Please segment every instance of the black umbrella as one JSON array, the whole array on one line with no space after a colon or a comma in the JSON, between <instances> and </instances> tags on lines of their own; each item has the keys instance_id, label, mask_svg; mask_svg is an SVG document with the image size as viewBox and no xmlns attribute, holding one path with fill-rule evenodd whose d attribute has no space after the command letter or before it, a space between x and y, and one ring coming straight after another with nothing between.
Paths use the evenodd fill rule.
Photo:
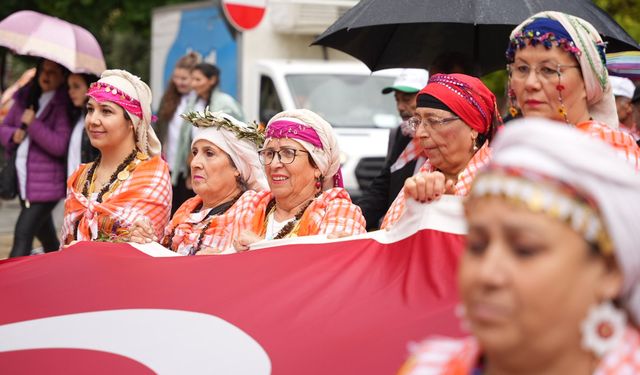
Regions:
<instances>
[{"instance_id":1,"label":"black umbrella","mask_svg":"<svg viewBox=\"0 0 640 375\"><path fill-rule=\"evenodd\" d=\"M361 0L315 40L312 44L331 47L347 53L362 61L373 71L388 68L404 67L427 68L438 55L449 52L463 53L474 61L478 73L483 74L504 68L506 61L504 55L512 29L531 15L544 10L555 10L574 15L589 21L604 37L608 44L607 51L639 50L640 46L605 12L589 0Z\"/></svg>"}]
</instances>

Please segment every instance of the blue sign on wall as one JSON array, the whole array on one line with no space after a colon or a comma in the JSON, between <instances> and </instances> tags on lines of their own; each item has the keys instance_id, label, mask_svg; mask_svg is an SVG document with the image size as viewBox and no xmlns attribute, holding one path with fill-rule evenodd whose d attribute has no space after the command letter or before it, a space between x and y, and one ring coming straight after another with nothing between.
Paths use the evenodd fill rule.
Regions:
<instances>
[{"instance_id":1,"label":"blue sign on wall","mask_svg":"<svg viewBox=\"0 0 640 375\"><path fill-rule=\"evenodd\" d=\"M181 11L180 25L177 36L169 51L163 76L164 87L166 87L177 61L184 55L190 51L194 51L200 54L206 62L213 63L221 70L220 85L221 90L237 98L237 77L238 71L237 44L226 25L224 17L219 7L213 6Z\"/></svg>"}]
</instances>

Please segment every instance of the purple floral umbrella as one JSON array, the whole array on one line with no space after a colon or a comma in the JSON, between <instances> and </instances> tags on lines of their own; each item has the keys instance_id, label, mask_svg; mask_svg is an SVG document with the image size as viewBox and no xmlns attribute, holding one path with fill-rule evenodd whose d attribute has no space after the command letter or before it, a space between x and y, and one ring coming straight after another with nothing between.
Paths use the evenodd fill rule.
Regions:
<instances>
[{"instance_id":1,"label":"purple floral umbrella","mask_svg":"<svg viewBox=\"0 0 640 375\"><path fill-rule=\"evenodd\" d=\"M24 10L13 13L0 22L0 45L10 49L17 54L41 57L54 61L64 66L74 73L91 73L100 75L106 68L102 51L95 37L86 29L63 20L33 11Z\"/></svg>"}]
</instances>

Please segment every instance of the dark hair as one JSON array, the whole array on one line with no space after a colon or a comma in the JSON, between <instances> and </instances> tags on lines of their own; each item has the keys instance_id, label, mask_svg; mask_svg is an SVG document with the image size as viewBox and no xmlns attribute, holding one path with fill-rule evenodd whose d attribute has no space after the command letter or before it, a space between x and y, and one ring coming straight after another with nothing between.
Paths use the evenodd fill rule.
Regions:
<instances>
[{"instance_id":1,"label":"dark hair","mask_svg":"<svg viewBox=\"0 0 640 375\"><path fill-rule=\"evenodd\" d=\"M211 94L215 88L219 85L220 81L219 79L220 71L218 67L214 65L207 63L200 63L195 66L193 70L198 70L209 79L214 77L218 78L217 82L211 87L206 99L206 102L209 103L211 98Z\"/></svg>"},{"instance_id":2,"label":"dark hair","mask_svg":"<svg viewBox=\"0 0 640 375\"><path fill-rule=\"evenodd\" d=\"M86 113L86 106L76 107L70 100L68 111L72 127L78 120L78 119ZM82 78L88 88L92 83L98 81L99 77L93 74L87 73L71 73L68 75L76 75ZM86 104L86 98L85 101Z\"/></svg>"},{"instance_id":3,"label":"dark hair","mask_svg":"<svg viewBox=\"0 0 640 375\"><path fill-rule=\"evenodd\" d=\"M66 79L69 74L69 70L65 67L61 65L54 61L48 60L42 58L38 60L36 68L36 72L34 76L31 80L27 85L29 88L26 104L26 108L33 107L34 112L37 112L39 108L39 100L42 94L42 89L39 83L39 77L42 71L42 67L45 61L49 61L53 63L59 67L63 75L64 80L62 85L66 87Z\"/></svg>"},{"instance_id":4,"label":"dark hair","mask_svg":"<svg viewBox=\"0 0 640 375\"><path fill-rule=\"evenodd\" d=\"M471 59L463 53L457 52L447 52L436 57L429 68L429 72L430 76L436 74L441 73L445 74L460 73L471 75L472 68L471 67Z\"/></svg>"},{"instance_id":5,"label":"dark hair","mask_svg":"<svg viewBox=\"0 0 640 375\"><path fill-rule=\"evenodd\" d=\"M158 120L156 124L158 131L158 136L161 141L164 142L167 132L168 125L173 117L183 95L178 90L172 78L170 79L166 90L165 91L161 100L158 112ZM199 60L199 55L195 52L190 52L179 59L174 68L174 73L176 69L184 69L191 72Z\"/></svg>"}]
</instances>

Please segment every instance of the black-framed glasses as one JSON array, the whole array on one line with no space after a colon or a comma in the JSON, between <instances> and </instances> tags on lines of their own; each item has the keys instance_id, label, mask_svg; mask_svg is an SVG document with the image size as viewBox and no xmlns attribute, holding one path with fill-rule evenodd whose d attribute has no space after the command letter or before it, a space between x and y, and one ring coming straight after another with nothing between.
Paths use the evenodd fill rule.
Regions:
<instances>
[{"instance_id":1,"label":"black-framed glasses","mask_svg":"<svg viewBox=\"0 0 640 375\"><path fill-rule=\"evenodd\" d=\"M278 160L283 164L292 164L296 157L298 152L308 153L308 151L304 150L289 148L282 148L277 151L274 149L269 148L267 149L263 149L258 151L259 160L261 164L265 166L270 165L273 161L276 155L278 156Z\"/></svg>"},{"instance_id":2,"label":"black-framed glasses","mask_svg":"<svg viewBox=\"0 0 640 375\"><path fill-rule=\"evenodd\" d=\"M420 126L430 127L434 129L438 129L443 127L450 122L461 119L457 116L454 116L442 119L430 118L422 118L418 116L413 116L415 117L410 118L408 122L410 127L413 131L417 131Z\"/></svg>"},{"instance_id":3,"label":"black-framed glasses","mask_svg":"<svg viewBox=\"0 0 640 375\"><path fill-rule=\"evenodd\" d=\"M564 69L575 68L580 68L580 65L570 65L554 64L550 63L532 67L524 63L513 63L508 66L508 70L511 77L516 80L525 81L533 71L538 79L545 82L557 82Z\"/></svg>"}]
</instances>

